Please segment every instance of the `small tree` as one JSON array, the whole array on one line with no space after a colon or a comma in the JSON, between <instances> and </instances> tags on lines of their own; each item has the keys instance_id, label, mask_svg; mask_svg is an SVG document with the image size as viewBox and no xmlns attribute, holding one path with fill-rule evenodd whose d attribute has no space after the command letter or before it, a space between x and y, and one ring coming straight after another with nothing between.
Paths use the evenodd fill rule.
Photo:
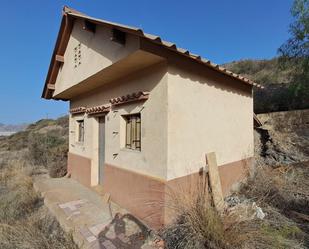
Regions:
<instances>
[{"instance_id":1,"label":"small tree","mask_svg":"<svg viewBox=\"0 0 309 249\"><path fill-rule=\"evenodd\" d=\"M289 90L291 91L293 96L292 105L298 105L307 108L309 107L309 38L309 0L295 0L291 9L291 13L294 18L294 22L290 26L290 31L291 36L278 50L280 58L279 62L282 67L291 69L291 77L294 84ZM297 104L295 102L297 98Z\"/></svg>"}]
</instances>

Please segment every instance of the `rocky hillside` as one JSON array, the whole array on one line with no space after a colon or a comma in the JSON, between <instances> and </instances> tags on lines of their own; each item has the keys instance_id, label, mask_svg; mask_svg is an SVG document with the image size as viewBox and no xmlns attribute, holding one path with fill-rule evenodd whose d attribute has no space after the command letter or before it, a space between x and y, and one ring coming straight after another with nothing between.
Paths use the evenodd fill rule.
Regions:
<instances>
[{"instance_id":1,"label":"rocky hillside","mask_svg":"<svg viewBox=\"0 0 309 249\"><path fill-rule=\"evenodd\" d=\"M284 164L295 163L305 161L309 161L309 109L304 110L267 113L257 115L263 125L255 130L255 157L258 164L274 166Z\"/></svg>"},{"instance_id":2,"label":"rocky hillside","mask_svg":"<svg viewBox=\"0 0 309 249\"><path fill-rule=\"evenodd\" d=\"M62 176L66 174L66 162L68 147L68 117L66 116L55 120L51 119L44 119L40 120L35 123L28 125L26 129L9 136L3 137L0 136L0 169L2 164L6 157L3 155L6 153L21 151L25 151L26 155L25 161L26 160L33 165L46 168L51 176Z\"/></svg>"}]
</instances>

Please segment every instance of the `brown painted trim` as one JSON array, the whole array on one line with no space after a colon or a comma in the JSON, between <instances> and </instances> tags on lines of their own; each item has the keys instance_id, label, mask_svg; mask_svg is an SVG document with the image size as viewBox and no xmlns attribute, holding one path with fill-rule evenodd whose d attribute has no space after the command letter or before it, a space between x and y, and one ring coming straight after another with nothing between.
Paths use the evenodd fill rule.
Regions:
<instances>
[{"instance_id":1,"label":"brown painted trim","mask_svg":"<svg viewBox=\"0 0 309 249\"><path fill-rule=\"evenodd\" d=\"M238 186L240 182L241 182L247 178L254 162L254 157L249 158L238 161L229 163L219 166L219 170L221 182L222 189L224 196L227 196L232 190Z\"/></svg>"},{"instance_id":2,"label":"brown painted trim","mask_svg":"<svg viewBox=\"0 0 309 249\"><path fill-rule=\"evenodd\" d=\"M141 172L134 171L124 168L114 165L110 164L104 164L122 171L125 171L130 174L133 174L147 178L149 178L149 180L153 180L163 182L161 183L165 183L168 182L164 179L157 177L141 173Z\"/></svg>"},{"instance_id":3,"label":"brown painted trim","mask_svg":"<svg viewBox=\"0 0 309 249\"><path fill-rule=\"evenodd\" d=\"M197 183L199 183L205 179L205 172L202 171L170 180L167 181L163 179L143 174L119 167L113 165L105 164L104 167L104 174L103 185L104 191L110 194L113 201L126 209L145 223L152 228L157 229L171 222L173 217L169 209L172 193L177 193L184 194L189 193L197 189ZM233 186L246 178L248 172L248 168L252 162L252 158L238 161L219 166L219 170L223 192L226 196L230 191Z\"/></svg>"},{"instance_id":4,"label":"brown painted trim","mask_svg":"<svg viewBox=\"0 0 309 249\"><path fill-rule=\"evenodd\" d=\"M222 190L225 196L228 195L234 184L236 184L245 179L248 175L250 168L253 163L253 157L221 165L217 166L219 167L220 180L221 179ZM201 169L199 172L193 173L188 175L175 178L174 179L168 180L168 184L175 185L177 181L178 182L185 182L189 180L187 179L194 179L198 178L198 175L201 175Z\"/></svg>"},{"instance_id":5,"label":"brown painted trim","mask_svg":"<svg viewBox=\"0 0 309 249\"><path fill-rule=\"evenodd\" d=\"M137 173L107 164L105 164L104 169L103 190L111 195L111 200L127 210L152 228L158 229L164 225L164 209L165 187L165 182Z\"/></svg>"},{"instance_id":6,"label":"brown painted trim","mask_svg":"<svg viewBox=\"0 0 309 249\"><path fill-rule=\"evenodd\" d=\"M47 86L47 84L55 84L61 63L56 60L56 55L60 55L63 56L67 46L71 33L73 28L74 18L68 15L66 11L67 6L66 8L65 6L63 9L61 23L56 42L51 59L46 79L41 98L50 99L51 99L53 94L53 91L49 90Z\"/></svg>"},{"instance_id":7,"label":"brown painted trim","mask_svg":"<svg viewBox=\"0 0 309 249\"><path fill-rule=\"evenodd\" d=\"M64 63L64 56L60 55L56 55L55 59L57 62Z\"/></svg>"},{"instance_id":8,"label":"brown painted trim","mask_svg":"<svg viewBox=\"0 0 309 249\"><path fill-rule=\"evenodd\" d=\"M191 174L167 180L161 178L148 175L135 171L134 171L111 164L105 164L118 170L125 171L129 174L134 174L142 177L149 178L149 180L155 180L164 183L170 183L174 181L182 181L187 178L193 176L202 175L203 173L203 169L201 168L198 172L192 173ZM244 178L248 172L249 168L253 163L254 157L249 157L251 158L244 159L237 161L221 165L217 166L219 167L219 172L221 172L227 168L225 167L234 167L241 166L241 169L244 169L245 174L241 174ZM234 175L232 174L231 174L229 175Z\"/></svg>"},{"instance_id":9,"label":"brown painted trim","mask_svg":"<svg viewBox=\"0 0 309 249\"><path fill-rule=\"evenodd\" d=\"M149 92L144 92L140 91L140 92L128 94L124 96L119 97L110 99L110 103L113 105L119 105L131 102L139 101L143 100L147 100L149 97Z\"/></svg>"},{"instance_id":10,"label":"brown painted trim","mask_svg":"<svg viewBox=\"0 0 309 249\"><path fill-rule=\"evenodd\" d=\"M55 84L48 84L47 87L49 90L54 91L55 89Z\"/></svg>"},{"instance_id":11,"label":"brown painted trim","mask_svg":"<svg viewBox=\"0 0 309 249\"><path fill-rule=\"evenodd\" d=\"M71 175L71 179L72 178L76 180L85 186L90 187L91 185L91 164L92 160L86 157L81 156L70 152L68 152L68 171Z\"/></svg>"}]
</instances>

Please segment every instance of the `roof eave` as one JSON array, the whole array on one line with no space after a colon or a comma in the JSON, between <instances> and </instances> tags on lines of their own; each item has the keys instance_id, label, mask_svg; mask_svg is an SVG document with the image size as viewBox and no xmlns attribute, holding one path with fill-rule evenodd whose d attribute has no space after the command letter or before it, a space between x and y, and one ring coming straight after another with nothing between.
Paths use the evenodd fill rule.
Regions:
<instances>
[{"instance_id":1,"label":"roof eave","mask_svg":"<svg viewBox=\"0 0 309 249\"><path fill-rule=\"evenodd\" d=\"M63 43L67 43L67 41L64 41L63 37L69 33L71 32L72 25L73 19L68 16L69 11L75 11L65 6L63 8L60 28L58 32L56 41L51 58L49 67L42 94L41 97L47 99L52 99L53 94L53 90L48 89L48 84L52 83L53 84L56 82L50 82L50 81L53 71L57 65L58 61L56 61L56 55L60 54L63 55L65 50L64 46L68 45ZM59 53L59 48L63 48L61 49L61 53Z\"/></svg>"}]
</instances>

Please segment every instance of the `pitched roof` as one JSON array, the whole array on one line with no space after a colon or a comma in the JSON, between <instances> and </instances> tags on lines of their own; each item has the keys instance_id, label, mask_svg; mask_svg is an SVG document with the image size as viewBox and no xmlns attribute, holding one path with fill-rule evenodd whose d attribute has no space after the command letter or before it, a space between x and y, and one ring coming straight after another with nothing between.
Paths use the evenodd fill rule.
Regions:
<instances>
[{"instance_id":1,"label":"pitched roof","mask_svg":"<svg viewBox=\"0 0 309 249\"><path fill-rule=\"evenodd\" d=\"M94 18L66 6L64 6L63 11L63 17L66 17L65 22L63 18L58 36L56 45L54 51L53 56L54 58L59 48L62 38L62 33L66 31L63 25L68 22L68 17L76 19L80 19L87 20L91 22L99 25L103 25L112 27L122 31L128 33L144 38L152 42L160 45L167 49L171 50L183 56L188 57L205 65L206 66L245 83L259 88L264 88L260 85L247 78L232 72L219 65L214 63L207 59L203 58L199 55L194 54L185 49L179 47L174 43L162 40L161 37L154 35L146 33L141 29L136 27L129 26L100 19ZM52 59L43 92L42 97L46 97L46 90L52 68L54 66L53 57ZM66 30L70 30L69 28Z\"/></svg>"}]
</instances>

